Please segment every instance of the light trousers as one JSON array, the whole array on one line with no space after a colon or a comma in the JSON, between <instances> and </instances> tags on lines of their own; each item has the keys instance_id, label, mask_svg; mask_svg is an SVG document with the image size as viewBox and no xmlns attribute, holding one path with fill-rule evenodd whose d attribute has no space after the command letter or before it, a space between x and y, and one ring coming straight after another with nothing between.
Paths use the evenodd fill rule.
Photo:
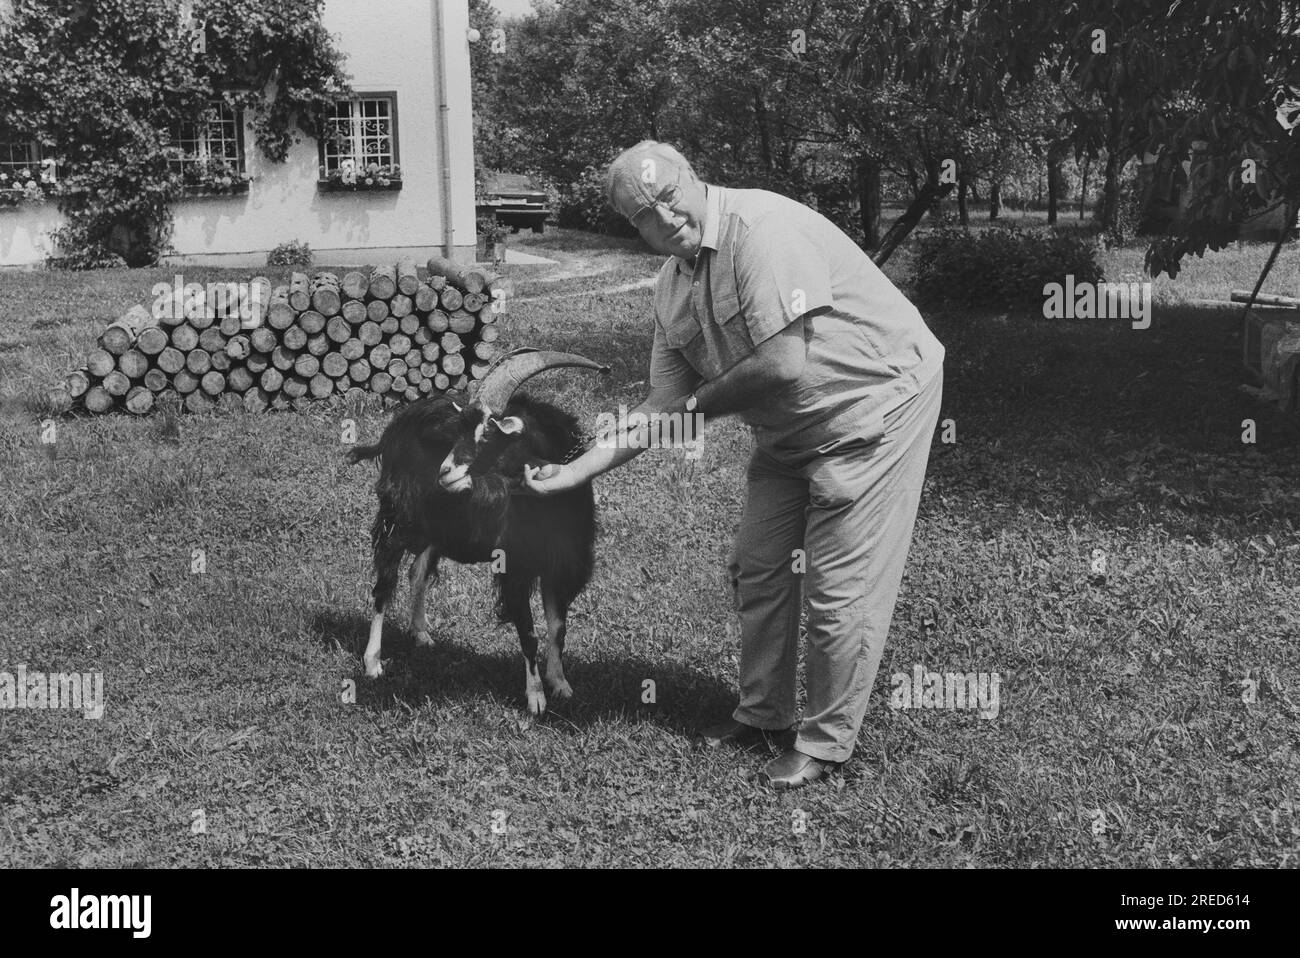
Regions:
<instances>
[{"instance_id":1,"label":"light trousers","mask_svg":"<svg viewBox=\"0 0 1300 958\"><path fill-rule=\"evenodd\" d=\"M823 447L797 465L779 461L756 447L747 470L747 500L728 568L740 624L740 701L733 718L763 729L784 729L794 725L796 712L796 666L802 604L807 600L806 704L795 743L796 750L822 760L840 762L851 756L882 655L909 549L942 395L942 370L901 405L867 423L862 430Z\"/></svg>"}]
</instances>

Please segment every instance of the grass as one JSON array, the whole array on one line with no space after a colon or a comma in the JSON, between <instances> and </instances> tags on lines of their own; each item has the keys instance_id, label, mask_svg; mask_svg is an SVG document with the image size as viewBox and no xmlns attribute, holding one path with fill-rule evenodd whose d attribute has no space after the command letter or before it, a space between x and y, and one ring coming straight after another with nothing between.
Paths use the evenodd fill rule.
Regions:
<instances>
[{"instance_id":1,"label":"grass","mask_svg":"<svg viewBox=\"0 0 1300 958\"><path fill-rule=\"evenodd\" d=\"M948 352L944 411L958 442L935 444L906 578L856 756L825 785L778 795L754 783L761 756L706 752L692 741L697 726L727 715L735 699L736 643L722 572L741 506L749 434L734 420L712 424L699 462L654 452L597 481L602 520L598 572L572 613L567 669L577 697L536 724L523 719L521 662L513 633L489 619L487 570L449 565L430 615L437 646L416 654L400 608L385 627L389 675L370 685L359 674L368 617L373 468L342 465L341 413L182 416L177 424L118 416L61 420L54 458L38 442L39 389L60 377L104 325L171 270L6 274L0 350L4 620L0 628L0 670L103 671L107 714L98 722L60 711L0 711L0 866L840 865L845 866L1296 866L1300 842L1296 638L1300 599L1296 423L1238 390L1243 381L1234 312L1187 303L1251 284L1269 249L1259 244L1193 263L1174 286L1159 282L1153 328L985 311L929 315ZM577 349L614 366L609 379L559 372L537 383L585 420L644 394L654 258L632 243L551 231L514 242L561 265L512 270L519 292L509 331L514 343ZM937 670L998 672L1000 715L888 708L890 677L919 665ZM1267 289L1287 293L1300 253L1291 245ZM1136 270L1138 248L1108 254L1108 279ZM385 417L363 413L360 436L377 436ZM187 279L240 278L242 272L192 270ZM1241 443L1245 418L1257 421L1258 443ZM192 572L193 548L206 550L206 572ZM905 256L890 271L905 282Z\"/></svg>"}]
</instances>

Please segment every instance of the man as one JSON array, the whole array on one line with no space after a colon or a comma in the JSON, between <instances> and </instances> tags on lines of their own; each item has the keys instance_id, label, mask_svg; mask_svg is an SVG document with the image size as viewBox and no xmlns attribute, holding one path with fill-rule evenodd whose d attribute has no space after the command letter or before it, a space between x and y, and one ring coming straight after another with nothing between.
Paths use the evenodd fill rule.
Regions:
<instances>
[{"instance_id":1,"label":"man","mask_svg":"<svg viewBox=\"0 0 1300 958\"><path fill-rule=\"evenodd\" d=\"M756 443L747 471L747 500L729 568L741 628L740 701L730 720L704 732L710 745L757 746L795 723L797 654L802 598L807 599L806 706L795 740L764 768L764 779L777 788L794 788L815 780L852 753L881 656L904 568L940 403L944 349L909 302L852 240L817 212L768 191L729 189L701 182L686 159L665 143L644 141L618 155L607 170L607 197L655 251L671 256L657 276L649 394L635 413L739 414L751 427ZM630 414L626 433L567 464L525 470L525 482L539 495L570 488L631 459L650 444Z\"/></svg>"}]
</instances>

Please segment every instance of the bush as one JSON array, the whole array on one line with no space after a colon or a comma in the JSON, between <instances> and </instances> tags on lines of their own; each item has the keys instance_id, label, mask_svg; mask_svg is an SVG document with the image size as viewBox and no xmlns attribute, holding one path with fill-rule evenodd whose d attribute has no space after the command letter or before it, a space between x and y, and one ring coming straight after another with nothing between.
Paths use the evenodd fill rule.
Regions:
<instances>
[{"instance_id":1,"label":"bush","mask_svg":"<svg viewBox=\"0 0 1300 958\"><path fill-rule=\"evenodd\" d=\"M573 228L626 237L636 236L637 232L628 222L608 205L604 190L605 167L587 166L577 181L561 189L557 213L557 223L560 227Z\"/></svg>"},{"instance_id":2,"label":"bush","mask_svg":"<svg viewBox=\"0 0 1300 958\"><path fill-rule=\"evenodd\" d=\"M1102 270L1096 261L1096 240L1047 229L1023 230L1005 225L974 233L957 227L937 230L917 240L913 281L917 301L971 306L1028 304L1042 301L1044 284L1063 281L1066 274L1073 274L1075 283L1102 281Z\"/></svg>"},{"instance_id":3,"label":"bush","mask_svg":"<svg viewBox=\"0 0 1300 958\"><path fill-rule=\"evenodd\" d=\"M310 266L313 261L313 254L308 244L297 241L288 241L278 245L267 254L267 266L288 266L297 265Z\"/></svg>"}]
</instances>

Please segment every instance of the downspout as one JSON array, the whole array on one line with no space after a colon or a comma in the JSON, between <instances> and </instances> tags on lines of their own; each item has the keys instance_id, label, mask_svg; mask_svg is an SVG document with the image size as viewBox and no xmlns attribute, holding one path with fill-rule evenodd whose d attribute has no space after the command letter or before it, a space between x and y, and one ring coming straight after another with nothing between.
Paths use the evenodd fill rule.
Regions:
<instances>
[{"instance_id":1,"label":"downspout","mask_svg":"<svg viewBox=\"0 0 1300 958\"><path fill-rule=\"evenodd\" d=\"M442 255L450 260L453 249L453 225L452 221L450 153L448 139L448 111L445 36L443 20L442 0L431 0L436 64L435 75L437 110L436 126L437 146L436 152L440 176L440 202L443 235Z\"/></svg>"}]
</instances>

